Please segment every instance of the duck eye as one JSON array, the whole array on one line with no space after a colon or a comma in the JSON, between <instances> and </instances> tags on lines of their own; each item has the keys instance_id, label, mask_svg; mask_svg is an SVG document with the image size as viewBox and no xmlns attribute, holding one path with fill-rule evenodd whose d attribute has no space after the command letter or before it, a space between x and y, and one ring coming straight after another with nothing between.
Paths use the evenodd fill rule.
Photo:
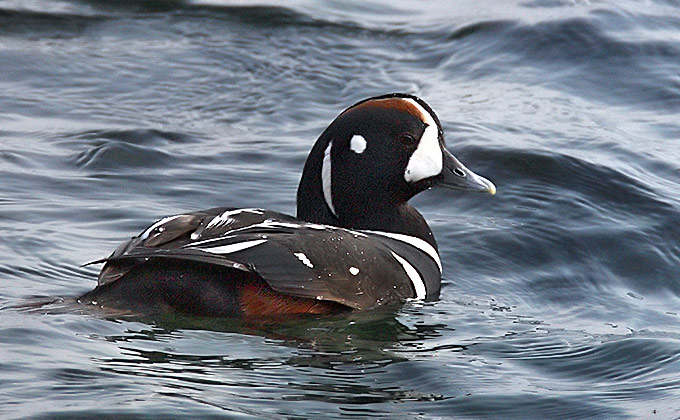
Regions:
<instances>
[{"instance_id":1,"label":"duck eye","mask_svg":"<svg viewBox=\"0 0 680 420\"><path fill-rule=\"evenodd\" d=\"M416 142L415 138L410 134L408 133L404 133L399 136L399 140L403 145L408 146L413 146Z\"/></svg>"}]
</instances>

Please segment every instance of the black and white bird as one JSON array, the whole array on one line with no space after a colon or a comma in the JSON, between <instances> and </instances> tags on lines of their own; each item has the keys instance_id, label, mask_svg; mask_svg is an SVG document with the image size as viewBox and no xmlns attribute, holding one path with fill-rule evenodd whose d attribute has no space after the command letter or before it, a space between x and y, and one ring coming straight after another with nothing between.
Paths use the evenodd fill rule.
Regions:
<instances>
[{"instance_id":1,"label":"black and white bird","mask_svg":"<svg viewBox=\"0 0 680 420\"><path fill-rule=\"evenodd\" d=\"M495 186L460 163L446 148L440 121L428 104L413 95L395 93L366 99L344 110L319 137L307 158L297 193L297 217L257 208L218 208L169 216L156 221L139 235L122 244L107 258L96 262L105 264L98 278L98 286L81 297L81 302L145 312L176 312L212 316L259 316L363 310L412 299L425 300L438 298L442 267L435 238L422 215L407 203L413 196L435 185L495 194Z\"/></svg>"}]
</instances>

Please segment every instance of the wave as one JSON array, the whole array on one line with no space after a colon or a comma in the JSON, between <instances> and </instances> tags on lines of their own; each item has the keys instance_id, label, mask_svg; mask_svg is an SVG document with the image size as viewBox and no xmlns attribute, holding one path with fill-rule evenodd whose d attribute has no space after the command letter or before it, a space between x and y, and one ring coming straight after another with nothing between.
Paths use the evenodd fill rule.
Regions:
<instances>
[{"instance_id":1,"label":"wave","mask_svg":"<svg viewBox=\"0 0 680 420\"><path fill-rule=\"evenodd\" d=\"M680 246L674 238L680 237L680 208L654 189L626 173L571 156L543 151L505 149L464 153L470 161L487 162L488 168L478 169L496 182L498 193L492 200L463 194L455 200L462 213L486 220L485 225L471 224L468 216L459 222L450 217L444 219L448 224L461 223L461 230L451 228L439 239L445 261L456 261L455 282L474 282L480 273L503 278L516 289L518 299L569 306L587 301L605 304L607 293L618 293L619 288L643 294L670 293L680 297ZM440 209L438 218L447 213L452 211Z\"/></svg>"},{"instance_id":2,"label":"wave","mask_svg":"<svg viewBox=\"0 0 680 420\"><path fill-rule=\"evenodd\" d=\"M163 146L189 143L193 141L187 134L174 132L167 132L151 129L137 129L135 130L109 130L85 132L75 136L68 142L72 148L83 149L75 153L73 163L78 168L97 171L106 170L144 168L155 168L172 167L176 162L177 156L163 149Z\"/></svg>"},{"instance_id":3,"label":"wave","mask_svg":"<svg viewBox=\"0 0 680 420\"><path fill-rule=\"evenodd\" d=\"M680 110L680 83L677 79L676 70L680 65L680 47L677 42L668 39L642 40L623 37L604 29L606 16L594 15L585 18L564 19L527 24L517 21L495 21L479 22L457 29L444 41L446 45L433 48L435 56L439 54L445 68L475 77L505 73L516 82L536 81L538 72L544 86L566 91L597 101L619 105L644 106L651 109ZM585 72L589 77L583 77Z\"/></svg>"}]
</instances>

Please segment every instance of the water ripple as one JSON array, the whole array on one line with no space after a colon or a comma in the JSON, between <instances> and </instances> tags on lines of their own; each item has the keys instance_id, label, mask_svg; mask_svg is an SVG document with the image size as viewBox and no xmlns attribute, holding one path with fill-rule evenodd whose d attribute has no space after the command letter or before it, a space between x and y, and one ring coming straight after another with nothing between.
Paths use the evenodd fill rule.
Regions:
<instances>
[{"instance_id":1,"label":"water ripple","mask_svg":"<svg viewBox=\"0 0 680 420\"><path fill-rule=\"evenodd\" d=\"M0 5L0 211L0 280L4 281L0 298L0 418L184 417L289 418L495 418L550 419L675 418L679 416L680 196L677 110L680 106L680 16L675 2L524 0L408 3L380 0L347 8L344 3L297 0L284 4L205 0L185 1L7 0ZM294 213L296 187L309 147L338 112L356 100L392 90L422 95L438 111L452 151L467 165L497 183L497 196L432 190L412 200L432 225L445 269L441 300L368 313L274 323L172 316L162 319L143 319L79 304L72 298L95 285L97 268L79 265L108 254L116 245L164 215L222 205L260 206Z\"/></svg>"}]
</instances>

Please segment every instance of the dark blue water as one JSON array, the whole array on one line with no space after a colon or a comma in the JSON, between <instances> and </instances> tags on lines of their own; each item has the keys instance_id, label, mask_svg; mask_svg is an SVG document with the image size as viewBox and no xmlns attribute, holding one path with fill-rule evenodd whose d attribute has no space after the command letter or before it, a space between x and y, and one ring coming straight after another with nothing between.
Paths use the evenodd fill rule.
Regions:
<instances>
[{"instance_id":1,"label":"dark blue water","mask_svg":"<svg viewBox=\"0 0 680 420\"><path fill-rule=\"evenodd\" d=\"M0 4L0 418L189 418L580 419L678 419L680 411L680 3L667 1L318 2L258 3L222 1L5 1ZM497 183L496 197L432 190L413 200L429 221L440 244L445 273L441 299L431 304L409 303L396 312L380 311L275 324L189 318L135 319L102 314L68 300L94 287L98 268L79 265L109 254L120 243L164 215L222 205L262 207L294 214L295 191L307 152L326 125L345 107L365 97L394 91L414 93L430 103L442 119L450 149L469 167Z\"/></svg>"}]
</instances>

